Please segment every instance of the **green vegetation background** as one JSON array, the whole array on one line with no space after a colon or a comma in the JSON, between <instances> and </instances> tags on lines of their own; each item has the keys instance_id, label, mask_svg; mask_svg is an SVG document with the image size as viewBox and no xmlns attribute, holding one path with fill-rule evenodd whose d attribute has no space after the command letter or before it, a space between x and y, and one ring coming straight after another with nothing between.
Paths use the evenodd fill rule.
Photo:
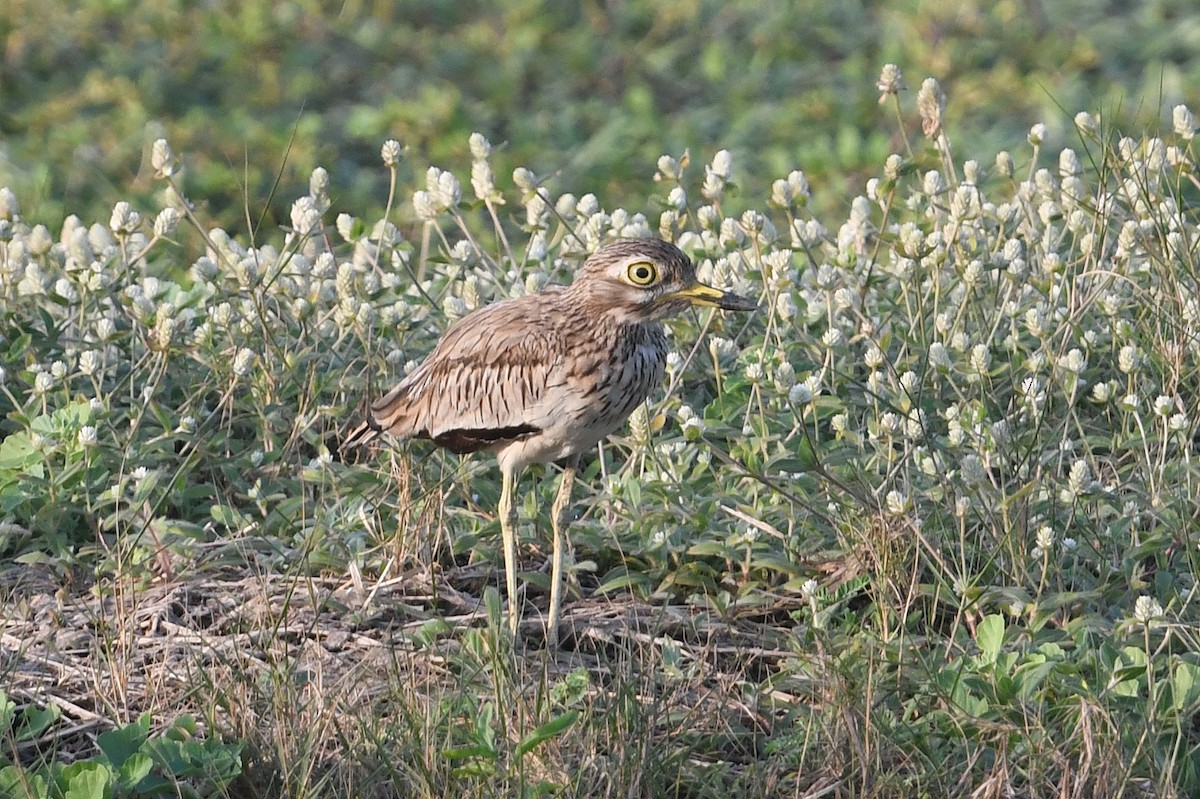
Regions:
<instances>
[{"instance_id":1,"label":"green vegetation background","mask_svg":"<svg viewBox=\"0 0 1200 799\"><path fill-rule=\"evenodd\" d=\"M267 208L267 224L286 222L289 199L303 193L314 165L331 171L334 208L370 218L386 199L386 174L378 159L379 143L394 137L410 148L406 168L419 175L429 163L452 167L467 161L467 136L474 130L507 147L494 160L499 176L516 165L559 176L558 191L594 192L606 206L641 210L655 160L663 151L707 160L718 146L734 151L742 184L759 195L792 168L805 169L824 211L840 210L899 143L881 123L874 83L883 62L897 62L915 91L922 77L937 76L951 99L949 136L986 164L1039 120L1050 125L1051 147L1068 143L1075 110L1099 112L1119 128L1157 127L1174 104L1200 101L1200 16L1188 0L1115 3L1098 0L897 0L893 2L708 0L559 3L536 0L381 2L118 0L6 0L0 15L0 182L17 192L25 219L57 228L65 213L101 220L119 198L151 210L148 153L150 142L163 135L187 158L189 195L204 199L200 217L238 232Z\"/></svg>"}]
</instances>

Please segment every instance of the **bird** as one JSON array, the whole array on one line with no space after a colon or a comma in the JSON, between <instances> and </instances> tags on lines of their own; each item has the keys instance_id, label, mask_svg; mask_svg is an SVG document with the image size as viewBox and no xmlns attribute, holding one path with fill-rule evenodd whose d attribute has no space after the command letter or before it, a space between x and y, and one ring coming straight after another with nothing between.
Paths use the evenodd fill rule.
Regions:
<instances>
[{"instance_id":1,"label":"bird","mask_svg":"<svg viewBox=\"0 0 1200 799\"><path fill-rule=\"evenodd\" d=\"M518 628L514 488L521 472L529 464L562 462L562 474L552 507L551 589L546 632L548 644L556 645L561 606L564 534L579 457L622 426L633 411L645 401L664 378L669 345L661 321L695 305L748 313L758 307L754 300L698 282L693 261L675 245L656 238L624 238L603 245L587 258L568 286L551 285L538 292L485 305L461 318L444 333L430 354L389 391L369 405L366 420L344 439L342 449L358 447L385 433L396 439L426 439L459 455L488 450L496 455L502 481L498 512L502 538L509 625L514 637Z\"/></svg>"}]
</instances>

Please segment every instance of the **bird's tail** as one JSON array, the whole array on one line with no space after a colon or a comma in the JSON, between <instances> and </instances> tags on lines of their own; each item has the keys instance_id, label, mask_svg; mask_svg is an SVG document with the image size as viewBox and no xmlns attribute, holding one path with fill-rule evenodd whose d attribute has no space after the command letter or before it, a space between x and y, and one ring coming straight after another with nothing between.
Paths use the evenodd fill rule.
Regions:
<instances>
[{"instance_id":1,"label":"bird's tail","mask_svg":"<svg viewBox=\"0 0 1200 799\"><path fill-rule=\"evenodd\" d=\"M344 461L347 456L376 441L383 432L372 416L368 415L367 420L354 427L342 437L337 446L338 453Z\"/></svg>"}]
</instances>

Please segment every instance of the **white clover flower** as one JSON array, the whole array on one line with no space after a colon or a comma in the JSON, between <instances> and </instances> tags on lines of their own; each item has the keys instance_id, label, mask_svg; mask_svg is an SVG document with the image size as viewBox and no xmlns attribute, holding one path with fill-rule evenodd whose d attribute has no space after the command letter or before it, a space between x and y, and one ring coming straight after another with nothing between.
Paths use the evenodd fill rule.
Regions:
<instances>
[{"instance_id":1,"label":"white clover flower","mask_svg":"<svg viewBox=\"0 0 1200 799\"><path fill-rule=\"evenodd\" d=\"M970 364L973 371L981 375L987 374L990 368L992 360L992 355L989 348L986 344L977 344L972 348L970 356Z\"/></svg>"},{"instance_id":2,"label":"white clover flower","mask_svg":"<svg viewBox=\"0 0 1200 799\"><path fill-rule=\"evenodd\" d=\"M1092 400L1101 404L1106 403L1112 398L1112 387L1110 383L1102 382L1094 385L1092 389Z\"/></svg>"},{"instance_id":3,"label":"white clover flower","mask_svg":"<svg viewBox=\"0 0 1200 799\"><path fill-rule=\"evenodd\" d=\"M114 206L110 219L109 228L118 235L131 233L135 231L140 224L141 220L140 214L132 208L131 204L125 201L119 201Z\"/></svg>"},{"instance_id":4,"label":"white clover flower","mask_svg":"<svg viewBox=\"0 0 1200 799\"><path fill-rule=\"evenodd\" d=\"M709 341L710 350L716 360L726 359L734 356L737 352L737 348L732 340L724 337L716 336L712 336Z\"/></svg>"},{"instance_id":5,"label":"white clover flower","mask_svg":"<svg viewBox=\"0 0 1200 799\"><path fill-rule=\"evenodd\" d=\"M931 77L925 79L917 93L916 104L918 112L922 120L922 128L924 135L930 139L936 140L942 132L942 122L947 104L947 99L937 80Z\"/></svg>"},{"instance_id":6,"label":"white clover flower","mask_svg":"<svg viewBox=\"0 0 1200 799\"><path fill-rule=\"evenodd\" d=\"M972 500L966 496L961 496L955 499L954 513L957 517L964 518L970 510L972 505Z\"/></svg>"},{"instance_id":7,"label":"white clover flower","mask_svg":"<svg viewBox=\"0 0 1200 799\"><path fill-rule=\"evenodd\" d=\"M1193 113L1188 109L1186 105L1176 105L1173 109L1172 115L1174 132L1181 137L1189 140L1193 138L1195 134L1196 124L1196 119Z\"/></svg>"},{"instance_id":8,"label":"white clover flower","mask_svg":"<svg viewBox=\"0 0 1200 799\"><path fill-rule=\"evenodd\" d=\"M153 144L151 150L151 164L157 178L167 178L173 175L175 168L173 151L165 138L158 138Z\"/></svg>"},{"instance_id":9,"label":"white clover flower","mask_svg":"<svg viewBox=\"0 0 1200 799\"><path fill-rule=\"evenodd\" d=\"M888 96L893 96L907 89L901 70L896 64L888 63L883 66L877 82L877 87L881 94L879 100L881 104L885 102Z\"/></svg>"},{"instance_id":10,"label":"white clover flower","mask_svg":"<svg viewBox=\"0 0 1200 799\"><path fill-rule=\"evenodd\" d=\"M979 165L976 160L971 159L963 162L963 183L968 186L976 186L979 181ZM974 192L975 196L978 197L978 193Z\"/></svg>"},{"instance_id":11,"label":"white clover flower","mask_svg":"<svg viewBox=\"0 0 1200 799\"><path fill-rule=\"evenodd\" d=\"M1082 168L1077 155L1073 149L1067 148L1060 152L1059 159L1059 175L1064 178L1078 175L1082 173Z\"/></svg>"},{"instance_id":12,"label":"white clover flower","mask_svg":"<svg viewBox=\"0 0 1200 799\"><path fill-rule=\"evenodd\" d=\"M381 158L384 164L389 168L393 168L397 166L402 156L402 148L399 142L393 139L390 139L385 141L381 148Z\"/></svg>"},{"instance_id":13,"label":"white clover flower","mask_svg":"<svg viewBox=\"0 0 1200 799\"><path fill-rule=\"evenodd\" d=\"M761 383L764 377L764 371L762 365L758 363L749 363L744 370L744 376L752 383Z\"/></svg>"},{"instance_id":14,"label":"white clover flower","mask_svg":"<svg viewBox=\"0 0 1200 799\"><path fill-rule=\"evenodd\" d=\"M236 375L241 376L246 376L252 371L257 357L255 353L248 348L240 348L236 354L233 363L233 369Z\"/></svg>"},{"instance_id":15,"label":"white clover flower","mask_svg":"<svg viewBox=\"0 0 1200 799\"><path fill-rule=\"evenodd\" d=\"M1094 133L1098 126L1098 121L1089 113L1085 111L1080 111L1074 117L1074 123L1081 133L1088 134Z\"/></svg>"},{"instance_id":16,"label":"white clover flower","mask_svg":"<svg viewBox=\"0 0 1200 799\"><path fill-rule=\"evenodd\" d=\"M763 231L766 223L766 218L759 212L751 209L744 212L740 219L740 225L745 232L753 236Z\"/></svg>"},{"instance_id":17,"label":"white clover flower","mask_svg":"<svg viewBox=\"0 0 1200 799\"><path fill-rule=\"evenodd\" d=\"M967 454L962 457L960 461L960 473L963 480L968 486L978 486L983 484L988 480L987 471L980 457L974 454Z\"/></svg>"},{"instance_id":18,"label":"white clover flower","mask_svg":"<svg viewBox=\"0 0 1200 799\"><path fill-rule=\"evenodd\" d=\"M946 189L946 185L942 176L938 170L930 170L924 174L922 183L923 191L926 195L934 196L942 193Z\"/></svg>"},{"instance_id":19,"label":"white clover flower","mask_svg":"<svg viewBox=\"0 0 1200 799\"><path fill-rule=\"evenodd\" d=\"M1055 534L1053 528L1047 524L1043 524L1038 528L1035 538L1037 548L1047 553L1051 548L1055 540Z\"/></svg>"},{"instance_id":20,"label":"white clover flower","mask_svg":"<svg viewBox=\"0 0 1200 799\"><path fill-rule=\"evenodd\" d=\"M810 601L815 598L819 588L817 580L810 578L803 583L800 588L800 591L803 598Z\"/></svg>"},{"instance_id":21,"label":"white clover flower","mask_svg":"<svg viewBox=\"0 0 1200 799\"><path fill-rule=\"evenodd\" d=\"M996 171L999 175L1010 178L1013 176L1014 166L1014 162L1010 153L1006 151L1001 151L996 155L995 162Z\"/></svg>"},{"instance_id":22,"label":"white clover flower","mask_svg":"<svg viewBox=\"0 0 1200 799\"><path fill-rule=\"evenodd\" d=\"M478 161L487 159L492 154L492 146L488 139L482 134L478 132L472 132L468 142L470 151L473 159Z\"/></svg>"},{"instance_id":23,"label":"white clover flower","mask_svg":"<svg viewBox=\"0 0 1200 799\"><path fill-rule=\"evenodd\" d=\"M1174 432L1184 432L1190 427L1190 420L1187 414L1183 413L1174 413L1168 421L1168 428Z\"/></svg>"},{"instance_id":24,"label":"white clover flower","mask_svg":"<svg viewBox=\"0 0 1200 799\"><path fill-rule=\"evenodd\" d=\"M533 193L537 191L539 183L539 179L535 173L524 167L518 167L513 170L512 177L514 184L526 194ZM585 213L584 216L590 215Z\"/></svg>"},{"instance_id":25,"label":"white clover flower","mask_svg":"<svg viewBox=\"0 0 1200 799\"><path fill-rule=\"evenodd\" d=\"M681 212L686 210L687 206L687 198L686 191L680 186L674 186L668 194L667 202L670 207Z\"/></svg>"},{"instance_id":26,"label":"white clover flower","mask_svg":"<svg viewBox=\"0 0 1200 799\"><path fill-rule=\"evenodd\" d=\"M177 228L179 223L180 217L179 211L175 208L171 207L163 208L157 215L154 224L154 235L157 237L167 237L173 234Z\"/></svg>"},{"instance_id":27,"label":"white clover flower","mask_svg":"<svg viewBox=\"0 0 1200 799\"><path fill-rule=\"evenodd\" d=\"M54 387L55 382L53 376L48 372L37 372L34 382L33 390L35 395L44 395Z\"/></svg>"},{"instance_id":28,"label":"white clover flower","mask_svg":"<svg viewBox=\"0 0 1200 799\"><path fill-rule=\"evenodd\" d=\"M657 179L678 180L682 174L682 170L679 161L672 156L664 154L660 156L657 162L657 167L659 175L655 175Z\"/></svg>"},{"instance_id":29,"label":"white clover flower","mask_svg":"<svg viewBox=\"0 0 1200 799\"><path fill-rule=\"evenodd\" d=\"M1072 552L1076 550L1078 546L1078 543L1074 537L1064 537L1061 542L1064 550L1068 552Z\"/></svg>"},{"instance_id":30,"label":"white clover flower","mask_svg":"<svg viewBox=\"0 0 1200 799\"><path fill-rule=\"evenodd\" d=\"M85 425L79 430L78 437L78 443L84 447L90 447L95 446L98 442L98 436L96 427L89 425Z\"/></svg>"},{"instance_id":31,"label":"white clover flower","mask_svg":"<svg viewBox=\"0 0 1200 799\"><path fill-rule=\"evenodd\" d=\"M689 441L696 441L702 436L706 429L703 419L693 414L692 416L682 421L681 428L685 439Z\"/></svg>"},{"instance_id":32,"label":"white clover flower","mask_svg":"<svg viewBox=\"0 0 1200 799\"><path fill-rule=\"evenodd\" d=\"M1174 408L1177 400L1174 397L1165 395L1160 395L1154 400L1153 407L1153 411L1155 415L1165 418L1169 416Z\"/></svg>"},{"instance_id":33,"label":"white clover flower","mask_svg":"<svg viewBox=\"0 0 1200 799\"><path fill-rule=\"evenodd\" d=\"M297 199L293 204L290 213L291 225L296 234L306 237L318 233L320 226L322 213L313 197L307 195ZM239 264L244 263L244 258Z\"/></svg>"},{"instance_id":34,"label":"white clover flower","mask_svg":"<svg viewBox=\"0 0 1200 799\"><path fill-rule=\"evenodd\" d=\"M1086 369L1087 363L1086 358L1081 350L1077 348L1073 348L1065 355L1059 358L1058 362L1058 366L1067 371L1077 375L1081 373Z\"/></svg>"},{"instance_id":35,"label":"white clover flower","mask_svg":"<svg viewBox=\"0 0 1200 799\"><path fill-rule=\"evenodd\" d=\"M906 495L902 492L898 490L893 490L888 492L885 498L885 506L888 512L894 515L901 515L905 513L908 508L909 501Z\"/></svg>"},{"instance_id":36,"label":"white clover flower","mask_svg":"<svg viewBox=\"0 0 1200 799\"><path fill-rule=\"evenodd\" d=\"M444 209L451 209L457 207L461 201L461 187L459 181L451 172L432 166L426 172L426 189L433 196L440 207Z\"/></svg>"},{"instance_id":37,"label":"white clover flower","mask_svg":"<svg viewBox=\"0 0 1200 799\"><path fill-rule=\"evenodd\" d=\"M329 173L324 167L316 166L310 174L309 187L309 193L315 199L327 198L329 183Z\"/></svg>"},{"instance_id":38,"label":"white clover flower","mask_svg":"<svg viewBox=\"0 0 1200 799\"><path fill-rule=\"evenodd\" d=\"M1030 144L1036 148L1041 146L1045 140L1047 135L1047 126L1040 122L1033 125L1030 129L1027 139Z\"/></svg>"},{"instance_id":39,"label":"white clover flower","mask_svg":"<svg viewBox=\"0 0 1200 799\"><path fill-rule=\"evenodd\" d=\"M1137 371L1141 368L1142 360L1141 354L1133 344L1126 344L1117 355L1117 365L1123 373L1130 374Z\"/></svg>"},{"instance_id":40,"label":"white clover flower","mask_svg":"<svg viewBox=\"0 0 1200 799\"><path fill-rule=\"evenodd\" d=\"M822 336L822 342L825 347L830 348L838 347L844 343L845 337L839 328L828 328Z\"/></svg>"},{"instance_id":41,"label":"white clover flower","mask_svg":"<svg viewBox=\"0 0 1200 799\"><path fill-rule=\"evenodd\" d=\"M813 390L806 382L800 382L792 386L788 391L788 401L794 405L805 406L812 402L815 397Z\"/></svg>"},{"instance_id":42,"label":"white clover flower","mask_svg":"<svg viewBox=\"0 0 1200 799\"><path fill-rule=\"evenodd\" d=\"M475 193L476 198L500 205L504 205L504 196L496 187L496 180L492 173L492 164L485 161L474 161L470 166L470 187Z\"/></svg>"},{"instance_id":43,"label":"white clover flower","mask_svg":"<svg viewBox=\"0 0 1200 799\"><path fill-rule=\"evenodd\" d=\"M79 369L82 374L86 376L91 376L97 373L102 366L101 352L97 350L88 350L81 353L79 360Z\"/></svg>"},{"instance_id":44,"label":"white clover flower","mask_svg":"<svg viewBox=\"0 0 1200 799\"><path fill-rule=\"evenodd\" d=\"M185 434L190 434L195 432L197 425L196 418L190 415L186 415L181 418L178 427L178 432Z\"/></svg>"},{"instance_id":45,"label":"white clover flower","mask_svg":"<svg viewBox=\"0 0 1200 799\"><path fill-rule=\"evenodd\" d=\"M1139 400L1138 394L1131 392L1122 399L1120 405L1123 410L1131 412L1135 412L1138 410Z\"/></svg>"},{"instance_id":46,"label":"white clover flower","mask_svg":"<svg viewBox=\"0 0 1200 799\"><path fill-rule=\"evenodd\" d=\"M900 173L904 163L903 157L896 153L892 153L886 158L884 166L884 176L890 181L895 181L900 177Z\"/></svg>"},{"instance_id":47,"label":"white clover flower","mask_svg":"<svg viewBox=\"0 0 1200 799\"><path fill-rule=\"evenodd\" d=\"M901 425L901 420L899 415L893 412L885 412L878 418L878 427L881 433L889 437L894 437L899 430Z\"/></svg>"},{"instance_id":48,"label":"white clover flower","mask_svg":"<svg viewBox=\"0 0 1200 799\"><path fill-rule=\"evenodd\" d=\"M952 359L945 345L941 341L936 341L930 344L929 353L929 361L936 369L943 370L949 370L953 368L953 364Z\"/></svg>"},{"instance_id":49,"label":"white clover flower","mask_svg":"<svg viewBox=\"0 0 1200 799\"><path fill-rule=\"evenodd\" d=\"M715 154L709 167L713 173L727 181L732 178L733 170L733 160L732 155L729 150L722 149Z\"/></svg>"},{"instance_id":50,"label":"white clover flower","mask_svg":"<svg viewBox=\"0 0 1200 799\"><path fill-rule=\"evenodd\" d=\"M1151 623L1160 619L1164 616L1164 611L1160 603L1155 599L1146 595L1142 595L1137 598L1135 604L1133 614L1136 621L1144 625L1150 625Z\"/></svg>"},{"instance_id":51,"label":"white clover flower","mask_svg":"<svg viewBox=\"0 0 1200 799\"><path fill-rule=\"evenodd\" d=\"M59 278L54 285L54 294L63 299L70 304L75 304L79 299L79 294L70 281L65 278Z\"/></svg>"},{"instance_id":52,"label":"white clover flower","mask_svg":"<svg viewBox=\"0 0 1200 799\"><path fill-rule=\"evenodd\" d=\"M419 218L424 222L431 222L435 221L441 212L435 199L428 191L422 190L418 190L413 193L412 200L414 210Z\"/></svg>"}]
</instances>

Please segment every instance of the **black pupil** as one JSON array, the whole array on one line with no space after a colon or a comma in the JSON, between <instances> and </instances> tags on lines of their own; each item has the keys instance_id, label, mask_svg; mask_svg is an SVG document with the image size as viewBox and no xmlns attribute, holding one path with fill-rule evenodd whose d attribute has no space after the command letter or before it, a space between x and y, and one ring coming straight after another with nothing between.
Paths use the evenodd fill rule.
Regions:
<instances>
[{"instance_id":1,"label":"black pupil","mask_svg":"<svg viewBox=\"0 0 1200 799\"><path fill-rule=\"evenodd\" d=\"M637 268L635 273L638 280L643 281L648 281L651 279L652 273L649 267L643 266Z\"/></svg>"}]
</instances>

